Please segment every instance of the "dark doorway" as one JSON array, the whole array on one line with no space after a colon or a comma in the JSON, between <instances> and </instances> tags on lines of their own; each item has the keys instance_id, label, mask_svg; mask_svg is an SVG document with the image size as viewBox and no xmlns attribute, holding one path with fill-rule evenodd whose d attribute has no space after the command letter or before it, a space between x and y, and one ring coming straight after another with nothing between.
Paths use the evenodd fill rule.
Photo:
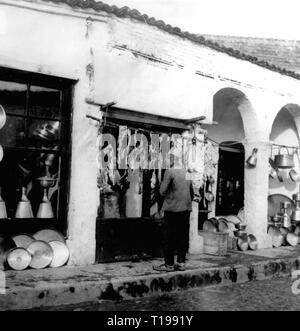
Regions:
<instances>
[{"instance_id":1,"label":"dark doorway","mask_svg":"<svg viewBox=\"0 0 300 331\"><path fill-rule=\"evenodd\" d=\"M216 209L216 215L222 215L237 214L244 204L244 172L245 156L243 144L232 142L225 142L220 144L219 154L218 175Z\"/></svg>"}]
</instances>

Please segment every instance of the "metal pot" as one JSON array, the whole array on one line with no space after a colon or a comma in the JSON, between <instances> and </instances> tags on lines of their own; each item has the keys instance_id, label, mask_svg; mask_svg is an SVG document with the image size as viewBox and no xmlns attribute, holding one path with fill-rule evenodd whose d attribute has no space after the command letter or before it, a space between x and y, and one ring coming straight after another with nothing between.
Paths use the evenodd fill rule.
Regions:
<instances>
[{"instance_id":1,"label":"metal pot","mask_svg":"<svg viewBox=\"0 0 300 331\"><path fill-rule=\"evenodd\" d=\"M269 158L269 163L271 167L270 174L271 177L275 179L278 178L279 181L282 182L283 182L283 178L273 159L271 158Z\"/></svg>"},{"instance_id":2,"label":"metal pot","mask_svg":"<svg viewBox=\"0 0 300 331\"><path fill-rule=\"evenodd\" d=\"M289 232L289 231L288 229L284 227L280 227L279 230L283 237L283 244L287 244L287 236Z\"/></svg>"},{"instance_id":3,"label":"metal pot","mask_svg":"<svg viewBox=\"0 0 300 331\"><path fill-rule=\"evenodd\" d=\"M284 238L280 231L277 227L271 226L270 226L268 230L268 234L270 235L272 239L272 243L273 247L278 247L282 246L283 242L284 242Z\"/></svg>"},{"instance_id":4,"label":"metal pot","mask_svg":"<svg viewBox=\"0 0 300 331\"><path fill-rule=\"evenodd\" d=\"M229 227L227 223L226 219L222 218L219 218L218 221L218 231L224 233L229 233Z\"/></svg>"},{"instance_id":5,"label":"metal pot","mask_svg":"<svg viewBox=\"0 0 300 331\"><path fill-rule=\"evenodd\" d=\"M243 231L245 231L247 226L247 224L238 223L240 224L235 224L235 226L238 230Z\"/></svg>"},{"instance_id":6,"label":"metal pot","mask_svg":"<svg viewBox=\"0 0 300 331\"><path fill-rule=\"evenodd\" d=\"M276 167L278 168L287 169L295 167L294 160L294 155L289 153L288 149L287 148L288 154L281 154L281 149L280 147L279 154L275 155L274 162Z\"/></svg>"},{"instance_id":7,"label":"metal pot","mask_svg":"<svg viewBox=\"0 0 300 331\"><path fill-rule=\"evenodd\" d=\"M209 202L213 202L214 200L214 195L212 191L212 184L210 181L209 184L208 191L205 192L205 199Z\"/></svg>"},{"instance_id":8,"label":"metal pot","mask_svg":"<svg viewBox=\"0 0 300 331\"><path fill-rule=\"evenodd\" d=\"M213 218L206 220L203 224L203 230L213 232L217 232L217 228L218 224L217 219Z\"/></svg>"},{"instance_id":9,"label":"metal pot","mask_svg":"<svg viewBox=\"0 0 300 331\"><path fill-rule=\"evenodd\" d=\"M287 243L292 246L294 246L298 245L299 241L299 237L293 233L288 233L286 239Z\"/></svg>"},{"instance_id":10,"label":"metal pot","mask_svg":"<svg viewBox=\"0 0 300 331\"><path fill-rule=\"evenodd\" d=\"M299 182L300 178L299 174L298 173L295 169L291 169L289 172L289 176L292 181L295 182Z\"/></svg>"},{"instance_id":11,"label":"metal pot","mask_svg":"<svg viewBox=\"0 0 300 331\"><path fill-rule=\"evenodd\" d=\"M255 236L251 234L249 234L248 237L248 244L250 249L252 250L256 250L258 248L258 244L257 240Z\"/></svg>"},{"instance_id":12,"label":"metal pot","mask_svg":"<svg viewBox=\"0 0 300 331\"><path fill-rule=\"evenodd\" d=\"M248 250L248 246L249 247L247 235L242 235L244 236L239 237L237 241L237 245L239 249L239 250L244 251Z\"/></svg>"},{"instance_id":13,"label":"metal pot","mask_svg":"<svg viewBox=\"0 0 300 331\"><path fill-rule=\"evenodd\" d=\"M237 237L241 237L246 235L247 233L245 231L237 230L235 232L234 230L234 235Z\"/></svg>"}]
</instances>

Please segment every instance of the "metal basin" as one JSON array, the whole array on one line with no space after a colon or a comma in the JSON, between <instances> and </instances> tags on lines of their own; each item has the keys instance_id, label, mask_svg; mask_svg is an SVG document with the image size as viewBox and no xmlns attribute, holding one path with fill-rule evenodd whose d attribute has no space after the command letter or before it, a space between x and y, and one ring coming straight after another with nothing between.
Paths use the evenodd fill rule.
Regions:
<instances>
[{"instance_id":1,"label":"metal basin","mask_svg":"<svg viewBox=\"0 0 300 331\"><path fill-rule=\"evenodd\" d=\"M24 270L29 267L32 258L31 254L24 248L19 247L15 248L14 248L7 253L6 262L9 268L13 269L14 270Z\"/></svg>"},{"instance_id":2,"label":"metal basin","mask_svg":"<svg viewBox=\"0 0 300 331\"><path fill-rule=\"evenodd\" d=\"M32 259L30 263L30 267L34 269L41 269L45 268L51 264L53 257L53 251L50 245L47 243L43 241L37 240L30 244L27 249L30 254L32 255Z\"/></svg>"}]
</instances>

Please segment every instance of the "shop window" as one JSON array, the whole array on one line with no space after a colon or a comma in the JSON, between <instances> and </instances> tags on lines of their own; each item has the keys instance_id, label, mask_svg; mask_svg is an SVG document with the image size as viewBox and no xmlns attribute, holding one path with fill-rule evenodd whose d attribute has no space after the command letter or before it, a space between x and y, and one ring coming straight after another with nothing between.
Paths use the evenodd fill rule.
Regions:
<instances>
[{"instance_id":1,"label":"shop window","mask_svg":"<svg viewBox=\"0 0 300 331\"><path fill-rule=\"evenodd\" d=\"M0 104L6 112L6 123L0 131L0 143L4 151L4 156L0 164L0 178L1 194L6 206L8 219L13 220L25 219L29 222L36 222L38 218L53 222L53 226L58 227L61 231L66 232L69 176L69 156L71 107L71 92L72 84L68 81L42 75L0 69ZM28 220L29 216L25 210L18 210L19 203L25 193L32 210L32 220ZM43 211L41 203L46 198L50 203Z\"/></svg>"}]
</instances>

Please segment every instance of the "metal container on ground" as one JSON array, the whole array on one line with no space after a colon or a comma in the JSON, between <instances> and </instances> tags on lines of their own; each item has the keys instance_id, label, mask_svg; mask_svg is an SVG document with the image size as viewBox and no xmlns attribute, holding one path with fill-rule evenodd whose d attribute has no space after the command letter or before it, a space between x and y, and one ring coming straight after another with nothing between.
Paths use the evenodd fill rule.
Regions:
<instances>
[{"instance_id":1,"label":"metal container on ground","mask_svg":"<svg viewBox=\"0 0 300 331\"><path fill-rule=\"evenodd\" d=\"M252 250L257 250L258 246L258 244L257 240L255 236L251 234L249 234L248 237L248 241L249 249Z\"/></svg>"}]
</instances>

